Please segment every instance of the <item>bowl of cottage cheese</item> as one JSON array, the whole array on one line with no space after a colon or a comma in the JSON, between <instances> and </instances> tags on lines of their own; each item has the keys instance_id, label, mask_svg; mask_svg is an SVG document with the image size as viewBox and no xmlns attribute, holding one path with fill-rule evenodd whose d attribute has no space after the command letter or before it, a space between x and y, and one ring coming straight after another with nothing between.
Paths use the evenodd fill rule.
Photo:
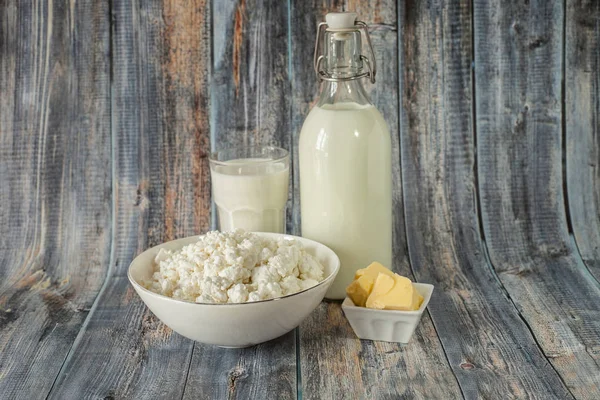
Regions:
<instances>
[{"instance_id":1,"label":"bowl of cottage cheese","mask_svg":"<svg viewBox=\"0 0 600 400\"><path fill-rule=\"evenodd\" d=\"M227 232L212 231L200 236L193 236L168 242L147 250L133 260L128 271L128 277L135 290L152 312L165 324L181 335L200 342L225 347L246 347L276 338L295 328L318 306L339 270L340 262L336 254L324 245L301 237L272 233L236 231Z\"/></svg>"}]
</instances>

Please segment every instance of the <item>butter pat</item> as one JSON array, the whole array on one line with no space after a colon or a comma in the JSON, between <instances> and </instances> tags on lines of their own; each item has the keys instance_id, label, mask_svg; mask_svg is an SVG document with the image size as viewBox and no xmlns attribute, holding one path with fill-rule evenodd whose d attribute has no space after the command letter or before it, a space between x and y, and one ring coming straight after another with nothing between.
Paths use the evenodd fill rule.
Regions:
<instances>
[{"instance_id":1,"label":"butter pat","mask_svg":"<svg viewBox=\"0 0 600 400\"><path fill-rule=\"evenodd\" d=\"M367 276L362 276L356 279L346 288L346 292L354 304L354 305L364 307L369 296L372 290L374 284L374 280Z\"/></svg>"},{"instance_id":2,"label":"butter pat","mask_svg":"<svg viewBox=\"0 0 600 400\"><path fill-rule=\"evenodd\" d=\"M395 274L391 276L383 273L379 273L372 289L371 293L367 299L366 304L366 308L408 311L413 311L418 310L424 298L417 292L408 278Z\"/></svg>"},{"instance_id":3,"label":"butter pat","mask_svg":"<svg viewBox=\"0 0 600 400\"><path fill-rule=\"evenodd\" d=\"M411 280L394 273L378 262L374 262L366 268L360 269L356 272L354 281L347 287L346 291L352 302L357 306L378 309L410 311L418 310L424 298L415 290Z\"/></svg>"},{"instance_id":4,"label":"butter pat","mask_svg":"<svg viewBox=\"0 0 600 400\"><path fill-rule=\"evenodd\" d=\"M372 262L367 268L359 269L355 274L355 279L359 279L360 277L365 276L369 277L374 282L377 278L378 274L381 273L385 274L389 276L394 276L394 273L387 268L381 264L377 262Z\"/></svg>"},{"instance_id":5,"label":"butter pat","mask_svg":"<svg viewBox=\"0 0 600 400\"><path fill-rule=\"evenodd\" d=\"M366 268L358 270L355 275L355 280L347 287L346 292L356 306L364 307L368 298L371 293L378 275L381 274L394 277L394 273L379 263L378 262L374 262Z\"/></svg>"}]
</instances>

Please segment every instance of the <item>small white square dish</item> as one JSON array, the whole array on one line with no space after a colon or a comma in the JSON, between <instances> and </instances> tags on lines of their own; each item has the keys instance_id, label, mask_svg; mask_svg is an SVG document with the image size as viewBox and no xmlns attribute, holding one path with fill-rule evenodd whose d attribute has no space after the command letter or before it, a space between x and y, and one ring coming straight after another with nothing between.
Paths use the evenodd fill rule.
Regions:
<instances>
[{"instance_id":1,"label":"small white square dish","mask_svg":"<svg viewBox=\"0 0 600 400\"><path fill-rule=\"evenodd\" d=\"M355 306L350 298L347 296L342 304L342 308L355 333L360 339L364 339L377 341L394 342L407 344L414 332L431 298L433 292L434 286L430 284L417 283L413 283L414 287L424 298L419 310L413 311L379 310Z\"/></svg>"}]
</instances>

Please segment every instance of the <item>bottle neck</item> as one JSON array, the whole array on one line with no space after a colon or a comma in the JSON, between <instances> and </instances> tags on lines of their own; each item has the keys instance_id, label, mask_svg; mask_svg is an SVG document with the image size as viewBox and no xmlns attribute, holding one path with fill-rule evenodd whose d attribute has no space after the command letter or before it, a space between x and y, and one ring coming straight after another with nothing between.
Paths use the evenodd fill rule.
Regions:
<instances>
[{"instance_id":1,"label":"bottle neck","mask_svg":"<svg viewBox=\"0 0 600 400\"><path fill-rule=\"evenodd\" d=\"M362 73L364 65L361 56L361 36L358 30L340 32L334 31L329 31L325 33L324 38L325 49L324 58L324 68L326 75L334 81L324 80L319 101L317 106L322 106L327 104L346 103L355 103L361 105L365 105L372 104L366 92L360 79L348 79L356 77Z\"/></svg>"},{"instance_id":2,"label":"bottle neck","mask_svg":"<svg viewBox=\"0 0 600 400\"><path fill-rule=\"evenodd\" d=\"M355 103L361 105L368 105L372 104L369 97L364 88L360 80L356 79L357 80L343 81L324 81L322 86L319 100L317 105L321 107L324 105L342 103Z\"/></svg>"}]
</instances>

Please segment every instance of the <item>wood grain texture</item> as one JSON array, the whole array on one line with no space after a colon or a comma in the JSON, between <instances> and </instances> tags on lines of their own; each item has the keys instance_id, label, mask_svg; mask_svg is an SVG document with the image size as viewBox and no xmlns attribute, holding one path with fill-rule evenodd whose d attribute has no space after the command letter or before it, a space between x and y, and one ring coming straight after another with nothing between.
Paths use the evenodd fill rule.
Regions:
<instances>
[{"instance_id":1,"label":"wood grain texture","mask_svg":"<svg viewBox=\"0 0 600 400\"><path fill-rule=\"evenodd\" d=\"M330 398L427 398L460 397L460 391L447 362L429 316L424 316L410 344L405 347L392 343L361 341L356 338L338 303L325 302L303 322L300 328L300 366L303 398L311 399ZM394 270L411 277L407 256L401 186L397 83L398 56L396 20L396 6L394 2L385 2L373 8L366 2L333 3L303 2L298 1L291 4L292 83L293 101L292 127L297 140L303 121L311 107L316 103L319 93L318 83L312 68L312 55L317 24L328 11L352 10L358 12L360 19L368 23L378 62L377 84L373 85L364 82L378 108L388 123L392 137L394 217ZM299 233L299 218L295 218L296 228ZM299 211L299 201L294 205ZM295 167L295 179L299 179Z\"/></svg>"},{"instance_id":2,"label":"wood grain texture","mask_svg":"<svg viewBox=\"0 0 600 400\"><path fill-rule=\"evenodd\" d=\"M566 38L565 73L566 163L568 202L573 232L580 254L591 273L600 281L600 73L600 2L587 0L575 0L566 2Z\"/></svg>"},{"instance_id":3,"label":"wood grain texture","mask_svg":"<svg viewBox=\"0 0 600 400\"><path fill-rule=\"evenodd\" d=\"M408 241L411 264L418 280L434 284L437 288L428 307L451 366L466 398L514 398L527 397L544 399L571 397L559 377L545 358L517 311L506 296L487 260L479 228L475 172L475 138L473 133L471 58L472 53L471 2L463 0L442 0L429 3L407 2L401 19L403 46L401 62L402 124L402 165Z\"/></svg>"},{"instance_id":4,"label":"wood grain texture","mask_svg":"<svg viewBox=\"0 0 600 400\"><path fill-rule=\"evenodd\" d=\"M533 1L527 6L517 1L481 1L475 0L475 37L476 121L479 152L479 177L484 230L491 260L505 288L529 326L540 346L571 392L578 398L600 398L600 286L589 274L572 243L567 226L562 182L561 81L563 22L563 1Z\"/></svg>"},{"instance_id":5,"label":"wood grain texture","mask_svg":"<svg viewBox=\"0 0 600 400\"><path fill-rule=\"evenodd\" d=\"M211 85L211 130L212 148L216 150L245 145L274 145L290 150L292 137L289 128L289 88L287 56L287 27L288 11L286 2L270 2L262 0L241 0L227 2L213 1L213 27L212 31L213 63L213 77ZM228 350L196 343L191 361L184 395L185 399L206 398L264 398L295 399L297 394L296 373L296 354L295 333L291 332L283 337L250 349ZM292 212L290 200L287 211L289 228ZM294 190L290 184L290 194Z\"/></svg>"},{"instance_id":6,"label":"wood grain texture","mask_svg":"<svg viewBox=\"0 0 600 400\"><path fill-rule=\"evenodd\" d=\"M283 400L296 398L297 392L297 384L295 349L295 330L274 340L253 347L241 349L226 349L206 346L199 349L199 345L195 348L183 399L279 399Z\"/></svg>"},{"instance_id":7,"label":"wood grain texture","mask_svg":"<svg viewBox=\"0 0 600 400\"><path fill-rule=\"evenodd\" d=\"M112 276L99 297L90 319L80 334L75 346L68 358L49 397L51 399L180 399L184 389L193 343L175 333L152 314L134 291L126 277Z\"/></svg>"},{"instance_id":8,"label":"wood grain texture","mask_svg":"<svg viewBox=\"0 0 600 400\"><path fill-rule=\"evenodd\" d=\"M70 7L58 2L41 2L1 1L0 6L0 385L0 398L44 398L48 393L105 278L110 254L112 185L110 170L110 149L109 32L108 4L104 2L80 1Z\"/></svg>"},{"instance_id":9,"label":"wood grain texture","mask_svg":"<svg viewBox=\"0 0 600 400\"><path fill-rule=\"evenodd\" d=\"M396 343L378 342L367 340L359 340L350 326L339 304L324 302L300 325L300 356L303 398L312 399L332 398L377 399L440 399L444 398L453 399L461 398L461 392L446 359L436 332L428 314L423 316L409 344L405 346ZM410 271L401 273L412 278Z\"/></svg>"},{"instance_id":10,"label":"wood grain texture","mask_svg":"<svg viewBox=\"0 0 600 400\"><path fill-rule=\"evenodd\" d=\"M112 3L112 72L113 165L116 197L111 276L94 306L92 314L81 332L50 397L55 399L76 398L182 398L194 343L174 333L151 314L133 290L125 275L131 259L143 250L161 242L207 231L210 219L210 189L207 157L209 150L208 95L210 40L210 9L207 3L200 1L133 1Z\"/></svg>"},{"instance_id":11,"label":"wood grain texture","mask_svg":"<svg viewBox=\"0 0 600 400\"><path fill-rule=\"evenodd\" d=\"M269 2L265 0L239 0L235 1L213 1L213 75L211 87L211 129L213 141L213 149L222 149L231 146L254 145L273 145L289 149L291 141L289 129L289 94L287 46L287 6L285 2Z\"/></svg>"}]
</instances>

